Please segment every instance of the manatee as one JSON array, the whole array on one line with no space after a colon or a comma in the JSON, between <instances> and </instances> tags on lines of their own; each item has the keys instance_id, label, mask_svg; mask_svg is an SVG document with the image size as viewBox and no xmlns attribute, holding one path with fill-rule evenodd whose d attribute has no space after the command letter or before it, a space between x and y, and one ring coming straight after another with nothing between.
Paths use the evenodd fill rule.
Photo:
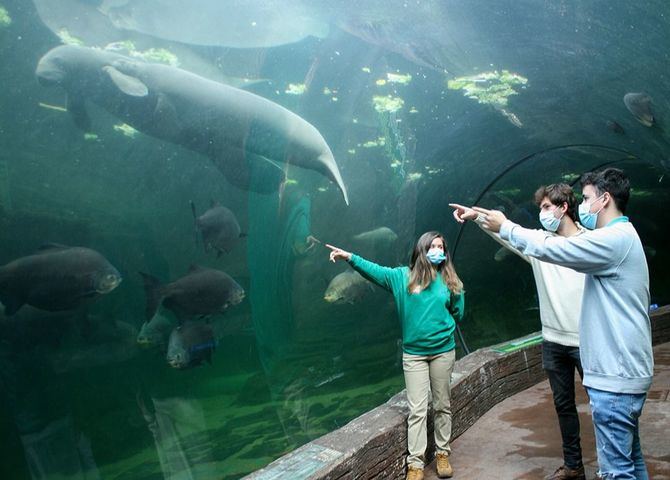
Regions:
<instances>
[{"instance_id":1,"label":"manatee","mask_svg":"<svg viewBox=\"0 0 670 480\"><path fill-rule=\"evenodd\" d=\"M210 364L212 363L212 355L216 346L216 342L213 329L208 323L188 321L174 328L170 334L167 351L166 359L169 365L178 369L185 369L199 365L206 361Z\"/></svg>"},{"instance_id":2,"label":"manatee","mask_svg":"<svg viewBox=\"0 0 670 480\"><path fill-rule=\"evenodd\" d=\"M311 36L322 38L328 34L329 26L327 22L316 16L310 14L309 2L288 2L277 0L250 1L190 0L186 3L180 0L104 0L98 8L118 29L137 31L156 37L190 44L239 48L265 48L297 42Z\"/></svg>"},{"instance_id":3,"label":"manatee","mask_svg":"<svg viewBox=\"0 0 670 480\"><path fill-rule=\"evenodd\" d=\"M213 202L211 207L201 215L197 216L194 203L191 201L191 206L196 229L201 232L205 253L215 249L219 257L222 253L229 253L235 246L241 237L246 236L241 231L237 218L231 210L217 203Z\"/></svg>"},{"instance_id":4,"label":"manatee","mask_svg":"<svg viewBox=\"0 0 670 480\"><path fill-rule=\"evenodd\" d=\"M367 292L372 290L373 286L357 272L352 270L348 270L335 276L329 284L324 294L324 300L330 303L348 303L353 304L360 300Z\"/></svg>"},{"instance_id":5,"label":"manatee","mask_svg":"<svg viewBox=\"0 0 670 480\"><path fill-rule=\"evenodd\" d=\"M65 33L70 37L70 41L78 41L87 46L113 51L135 57L141 57L148 54L167 53L174 56L180 67L212 80L242 88L267 80L254 78L260 71L259 63L247 50L244 59L238 56L233 59L228 54L223 62L218 59L225 52L208 52L198 51L182 43L164 40L137 32L117 28L105 14L93 2L86 0L32 0L39 18L56 36L63 37ZM242 74L244 78L237 77Z\"/></svg>"},{"instance_id":6,"label":"manatee","mask_svg":"<svg viewBox=\"0 0 670 480\"><path fill-rule=\"evenodd\" d=\"M277 161L316 171L337 184L347 204L348 200L345 186L330 148L317 129L302 118L274 102L249 92L212 81L176 67L139 61L111 52L71 45L63 45L50 50L39 61L36 70L37 79L44 86L58 85L68 93L67 108L77 126L87 132L92 126L86 108L86 100L92 102L143 133L181 146L207 156L233 185L263 193L275 192L286 178Z\"/></svg>"},{"instance_id":7,"label":"manatee","mask_svg":"<svg viewBox=\"0 0 670 480\"><path fill-rule=\"evenodd\" d=\"M164 286L157 278L145 273L140 272L144 280L147 301L145 313L147 321L154 317L158 308L161 304L173 312L181 322L185 319L214 314L222 313L230 306L239 304L244 298L245 293L241 286L231 277L224 272L218 270L192 265L186 275Z\"/></svg>"},{"instance_id":8,"label":"manatee","mask_svg":"<svg viewBox=\"0 0 670 480\"><path fill-rule=\"evenodd\" d=\"M651 98L645 93L628 93L624 95L623 100L627 108L640 123L648 127L652 126L654 122L654 117L651 108Z\"/></svg>"},{"instance_id":9,"label":"manatee","mask_svg":"<svg viewBox=\"0 0 670 480\"><path fill-rule=\"evenodd\" d=\"M5 306L5 315L13 315L25 304L51 312L75 309L85 300L95 298L112 291L119 285L122 279L117 269L112 266L106 258L96 251L85 247L72 247L56 244L48 244L43 246L34 254L14 260L0 268L0 301Z\"/></svg>"}]
</instances>

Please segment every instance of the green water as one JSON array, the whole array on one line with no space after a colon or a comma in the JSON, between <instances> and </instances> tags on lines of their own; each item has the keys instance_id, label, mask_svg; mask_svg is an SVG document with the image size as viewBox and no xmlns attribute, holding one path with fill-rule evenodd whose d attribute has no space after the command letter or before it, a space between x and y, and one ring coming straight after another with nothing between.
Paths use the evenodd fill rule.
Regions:
<instances>
[{"instance_id":1,"label":"green water","mask_svg":"<svg viewBox=\"0 0 670 480\"><path fill-rule=\"evenodd\" d=\"M504 208L509 217L529 227L540 228L532 195L538 185L561 181L574 182L582 172L610 164L625 169L634 188L627 212L647 249L653 304L670 302L667 211L670 206L670 163L668 45L670 41L670 6L661 0L643 3L584 1L365 2L289 2L284 7L303 5L307 16L330 25L321 38L310 37L284 45L242 48L180 44L112 26L90 30L86 22L100 17L103 1L52 0L51 24L35 9L45 1L0 0L0 265L28 255L47 242L90 247L102 253L124 278L119 288L71 312L47 313L24 307L14 318L0 317L0 479L239 479L308 441L333 430L389 399L403 388L399 326L391 296L376 287L352 303L330 304L322 298L330 280L347 267L329 263L323 246L307 247L307 234L388 265L404 264L413 241L426 229L444 231L466 290L466 317L460 328L470 350L523 336L540 329L534 281L527 265L515 256L495 259L498 246L472 225L460 226L452 220L449 202ZM283 190L266 196L232 186L206 156L124 127L120 119L96 106L88 105L94 136L85 136L70 119L63 89L39 86L34 73L39 58L62 42L85 36L94 47L132 38L136 54L162 48L174 52L184 69L234 82L233 76L257 79L247 89L293 111L316 127L331 148L351 199L348 207L334 184L315 171L280 163L288 178ZM246 300L209 320L215 328L217 345L211 363L180 371L167 365L165 346L142 347L136 340L144 319L145 296L139 271L170 281L183 276L191 263L223 270L245 288ZM245 236L232 251L218 257L195 244L191 200L200 214L215 200L235 212ZM657 123L649 129L635 120L622 101L624 93L641 91L649 93ZM381 227L388 227L399 237L395 243L358 242L352 237ZM257 27L265 28L255 2L247 2ZM616 121L625 133L608 129L607 121ZM255 174L250 181L262 186L266 179ZM160 313L177 323L165 307Z\"/></svg>"}]
</instances>

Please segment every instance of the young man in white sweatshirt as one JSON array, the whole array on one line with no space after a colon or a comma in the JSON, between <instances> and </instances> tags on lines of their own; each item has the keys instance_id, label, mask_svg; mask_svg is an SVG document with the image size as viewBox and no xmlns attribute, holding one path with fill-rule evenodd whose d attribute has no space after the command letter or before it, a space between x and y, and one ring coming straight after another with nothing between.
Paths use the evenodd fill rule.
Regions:
<instances>
[{"instance_id":1,"label":"young man in white sweatshirt","mask_svg":"<svg viewBox=\"0 0 670 480\"><path fill-rule=\"evenodd\" d=\"M639 419L653 376L653 357L650 320L648 313L650 300L648 268L641 241L635 229L624 214L630 194L630 182L622 170L609 168L599 172L589 172L582 177L583 201L579 208L580 223L591 231L575 237L551 237L521 227L508 220L502 212L474 207L483 216L483 227L500 233L501 237L525 254L542 260L571 268L586 274L580 321L580 354L584 375L583 383L587 388L596 438L600 478L648 480L648 476L639 439Z\"/></svg>"},{"instance_id":2,"label":"young man in white sweatshirt","mask_svg":"<svg viewBox=\"0 0 670 480\"><path fill-rule=\"evenodd\" d=\"M459 223L469 219L477 222L483 230L499 243L528 262L533 270L538 296L543 339L542 352L543 367L549 380L562 438L563 464L552 474L547 476L544 480L585 480L580 441L580 427L575 398L575 369L583 377L579 354L579 342L578 325L585 275L568 268L545 262L521 253L499 235L482 227L483 216L470 208L455 204L450 204L454 209L454 217ZM576 222L577 202L572 188L564 183L539 187L535 193L535 202L540 208L539 220L545 230L536 230L547 236L561 236L566 238L582 234L585 230Z\"/></svg>"}]
</instances>

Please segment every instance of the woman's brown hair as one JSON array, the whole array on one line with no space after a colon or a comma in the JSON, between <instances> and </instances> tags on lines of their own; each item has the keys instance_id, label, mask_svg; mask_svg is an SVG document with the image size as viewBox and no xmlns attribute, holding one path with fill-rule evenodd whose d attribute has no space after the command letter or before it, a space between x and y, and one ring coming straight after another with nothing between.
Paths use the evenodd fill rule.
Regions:
<instances>
[{"instance_id":1,"label":"woman's brown hair","mask_svg":"<svg viewBox=\"0 0 670 480\"><path fill-rule=\"evenodd\" d=\"M417 288L422 292L434 280L439 272L443 280L451 292L455 294L461 293L463 286L462 282L457 275L449 253L447 249L447 243L443 235L436 231L429 231L420 236L415 245L411 258L409 267L410 269L408 290L410 294L414 293ZM432 242L437 238L442 239L446 260L439 264L435 269L426 256Z\"/></svg>"}]
</instances>

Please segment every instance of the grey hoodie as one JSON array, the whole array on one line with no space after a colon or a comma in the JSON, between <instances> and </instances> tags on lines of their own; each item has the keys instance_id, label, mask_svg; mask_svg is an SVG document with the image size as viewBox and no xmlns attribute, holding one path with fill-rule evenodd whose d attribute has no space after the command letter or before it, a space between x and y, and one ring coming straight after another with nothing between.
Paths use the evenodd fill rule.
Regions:
<instances>
[{"instance_id":1,"label":"grey hoodie","mask_svg":"<svg viewBox=\"0 0 670 480\"><path fill-rule=\"evenodd\" d=\"M584 386L610 392L635 394L644 393L649 389L653 376L653 358L650 321L648 313L650 300L648 267L639 236L627 217L618 217L604 227L574 237L546 236L541 232L523 228L509 220L503 224L500 233L502 239L506 240L523 253L547 262L564 266L586 274L580 319L579 335L581 360L584 371Z\"/></svg>"}]
</instances>

